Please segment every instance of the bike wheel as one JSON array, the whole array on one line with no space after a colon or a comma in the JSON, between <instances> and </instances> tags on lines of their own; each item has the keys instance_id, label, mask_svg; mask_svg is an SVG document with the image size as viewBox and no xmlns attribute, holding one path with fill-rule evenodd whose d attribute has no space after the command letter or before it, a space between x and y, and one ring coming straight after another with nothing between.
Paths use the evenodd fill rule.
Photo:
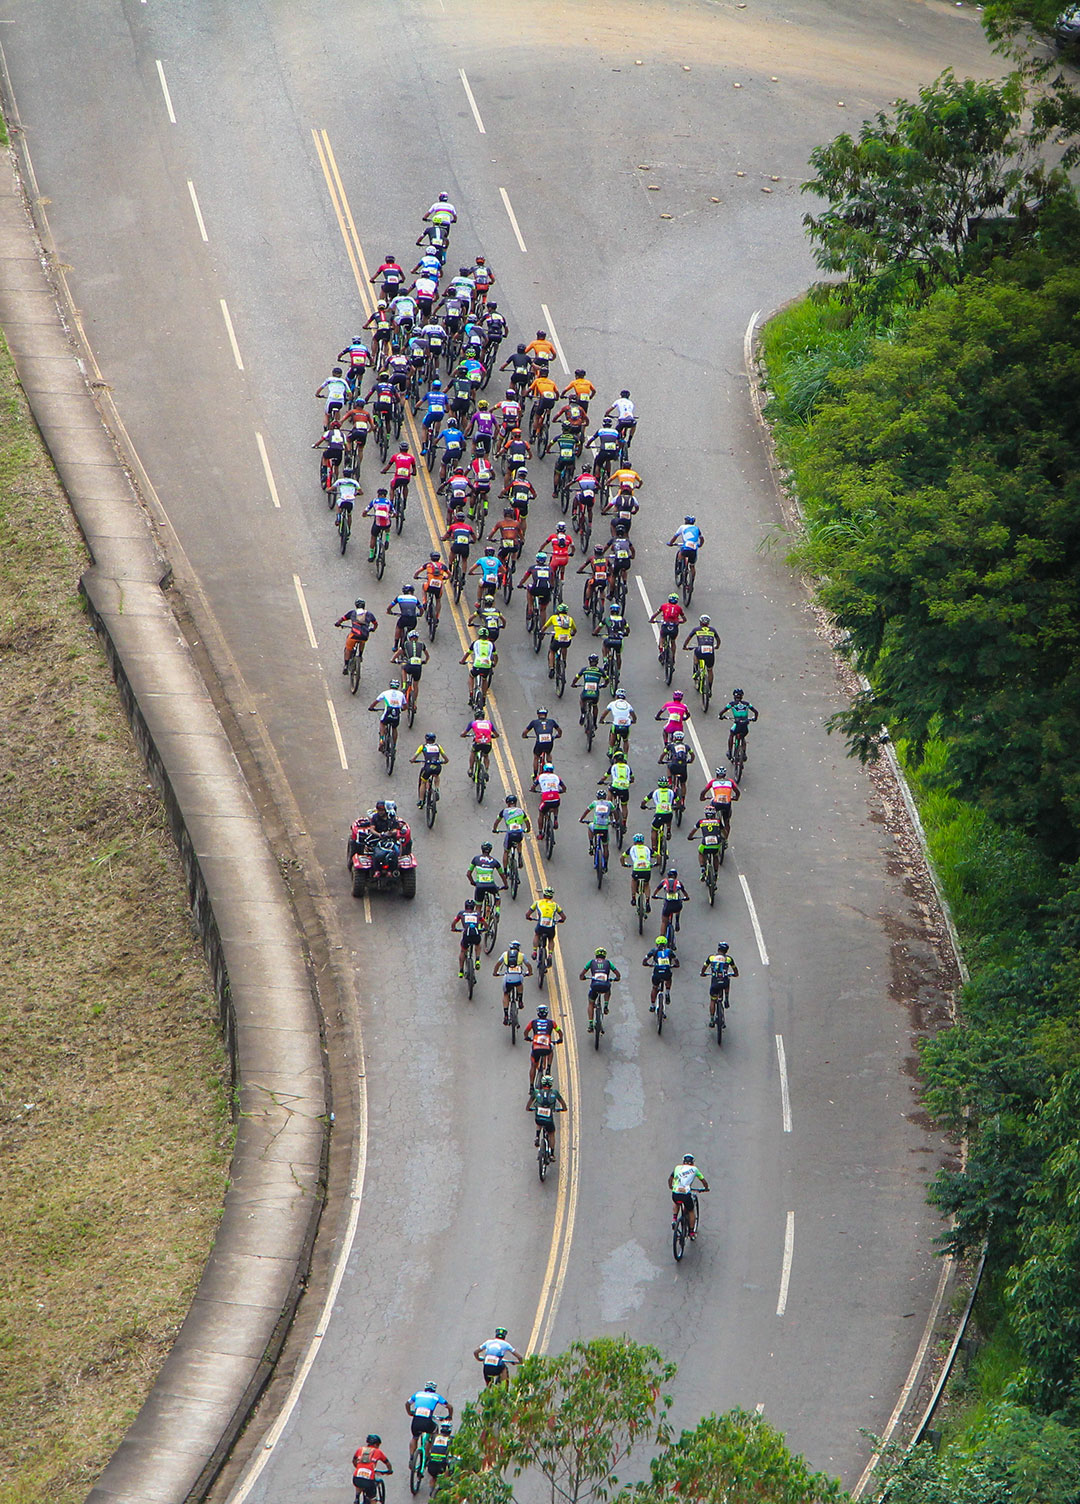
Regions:
<instances>
[{"instance_id":1,"label":"bike wheel","mask_svg":"<svg viewBox=\"0 0 1080 1504\"><path fill-rule=\"evenodd\" d=\"M398 535L401 535L403 528L408 495L408 489L406 485L400 492L399 502L396 509L395 522L395 529Z\"/></svg>"},{"instance_id":2,"label":"bike wheel","mask_svg":"<svg viewBox=\"0 0 1080 1504\"><path fill-rule=\"evenodd\" d=\"M468 996L471 1001L474 991L476 979L476 973L472 946L469 946L466 953L465 968L465 979L467 987Z\"/></svg>"},{"instance_id":3,"label":"bike wheel","mask_svg":"<svg viewBox=\"0 0 1080 1504\"><path fill-rule=\"evenodd\" d=\"M385 465L389 448L390 437L388 425L385 420L381 420L377 432L377 439L380 455L380 462Z\"/></svg>"},{"instance_id":4,"label":"bike wheel","mask_svg":"<svg viewBox=\"0 0 1080 1504\"><path fill-rule=\"evenodd\" d=\"M604 1032L602 1020L603 1010L602 999L597 999L594 1004L594 1018L593 1022L594 1046L594 1050L598 1051L600 1044L600 1036Z\"/></svg>"},{"instance_id":5,"label":"bike wheel","mask_svg":"<svg viewBox=\"0 0 1080 1504\"><path fill-rule=\"evenodd\" d=\"M555 682L556 694L560 699L563 695L565 690L566 680L565 654L560 652L556 654L555 665Z\"/></svg>"},{"instance_id":6,"label":"bike wheel","mask_svg":"<svg viewBox=\"0 0 1080 1504\"><path fill-rule=\"evenodd\" d=\"M717 999L716 1022L716 1026L717 1044L720 1049L723 1045L723 1034L726 1026L724 1018L724 1007L725 999L723 995Z\"/></svg>"},{"instance_id":7,"label":"bike wheel","mask_svg":"<svg viewBox=\"0 0 1080 1504\"><path fill-rule=\"evenodd\" d=\"M724 860L728 846L727 838L721 838L720 845L718 851L718 865L723 865Z\"/></svg>"},{"instance_id":8,"label":"bike wheel","mask_svg":"<svg viewBox=\"0 0 1080 1504\"><path fill-rule=\"evenodd\" d=\"M376 547L375 568L377 578L381 580L385 571L386 557L386 546L385 535L381 533Z\"/></svg>"},{"instance_id":9,"label":"bike wheel","mask_svg":"<svg viewBox=\"0 0 1080 1504\"><path fill-rule=\"evenodd\" d=\"M495 947L498 931L500 916L499 904L495 902L491 908L489 920L485 928L484 939L484 949L487 954L491 954Z\"/></svg>"},{"instance_id":10,"label":"bike wheel","mask_svg":"<svg viewBox=\"0 0 1080 1504\"><path fill-rule=\"evenodd\" d=\"M455 555L452 571L452 589L455 603L459 601L464 587L465 579L464 569L459 555Z\"/></svg>"},{"instance_id":11,"label":"bike wheel","mask_svg":"<svg viewBox=\"0 0 1080 1504\"><path fill-rule=\"evenodd\" d=\"M362 654L355 648L350 658L349 669L350 690L353 695L357 693L361 681L362 663Z\"/></svg>"},{"instance_id":12,"label":"bike wheel","mask_svg":"<svg viewBox=\"0 0 1080 1504\"><path fill-rule=\"evenodd\" d=\"M512 1047L516 1044L519 1020L519 1001L516 989L510 996L508 1003L509 1023Z\"/></svg>"},{"instance_id":13,"label":"bike wheel","mask_svg":"<svg viewBox=\"0 0 1080 1504\"><path fill-rule=\"evenodd\" d=\"M412 728L414 724L417 706L417 695L418 693L415 679L410 683L410 691L407 697L406 708L408 726Z\"/></svg>"},{"instance_id":14,"label":"bike wheel","mask_svg":"<svg viewBox=\"0 0 1080 1504\"><path fill-rule=\"evenodd\" d=\"M425 795L425 816L427 825L429 829L433 828L437 817L438 797L438 791L432 781L428 780Z\"/></svg>"},{"instance_id":15,"label":"bike wheel","mask_svg":"<svg viewBox=\"0 0 1080 1504\"><path fill-rule=\"evenodd\" d=\"M584 714L584 728L587 744L587 751L591 751L596 731L596 706L590 702L586 706Z\"/></svg>"},{"instance_id":16,"label":"bike wheel","mask_svg":"<svg viewBox=\"0 0 1080 1504\"><path fill-rule=\"evenodd\" d=\"M681 793L676 795L674 803L675 819L677 827L681 828L685 806L685 798Z\"/></svg>"},{"instance_id":17,"label":"bike wheel","mask_svg":"<svg viewBox=\"0 0 1080 1504\"><path fill-rule=\"evenodd\" d=\"M594 856L594 867L596 872L597 886L598 890L602 889L603 881L607 865L605 853L606 849L605 842L597 841Z\"/></svg>"},{"instance_id":18,"label":"bike wheel","mask_svg":"<svg viewBox=\"0 0 1080 1504\"><path fill-rule=\"evenodd\" d=\"M717 865L715 859L710 857L706 866L706 885L708 893L710 907L714 906L717 886Z\"/></svg>"},{"instance_id":19,"label":"bike wheel","mask_svg":"<svg viewBox=\"0 0 1080 1504\"><path fill-rule=\"evenodd\" d=\"M438 620L433 597L430 597L426 608L426 615L430 641L434 642L436 636L438 625Z\"/></svg>"},{"instance_id":20,"label":"bike wheel","mask_svg":"<svg viewBox=\"0 0 1080 1504\"><path fill-rule=\"evenodd\" d=\"M544 986L547 972L549 968L549 962L546 941L539 949L537 965L537 975L538 987L542 989Z\"/></svg>"},{"instance_id":21,"label":"bike wheel","mask_svg":"<svg viewBox=\"0 0 1080 1504\"><path fill-rule=\"evenodd\" d=\"M658 1036L662 1034L663 1024L666 1013L666 988L662 986L658 993L656 1005L656 1019Z\"/></svg>"},{"instance_id":22,"label":"bike wheel","mask_svg":"<svg viewBox=\"0 0 1080 1504\"><path fill-rule=\"evenodd\" d=\"M741 737L737 737L734 742L733 751L731 760L732 766L732 775L736 783L740 783L746 763L745 739Z\"/></svg>"},{"instance_id":23,"label":"bike wheel","mask_svg":"<svg viewBox=\"0 0 1080 1504\"><path fill-rule=\"evenodd\" d=\"M536 609L533 616L533 622L531 630L532 634L534 652L539 653L543 638L543 624L542 615L539 609Z\"/></svg>"},{"instance_id":24,"label":"bike wheel","mask_svg":"<svg viewBox=\"0 0 1080 1504\"><path fill-rule=\"evenodd\" d=\"M639 935L643 934L644 920L646 916L646 899L643 893L639 890L636 901L636 905Z\"/></svg>"},{"instance_id":25,"label":"bike wheel","mask_svg":"<svg viewBox=\"0 0 1080 1504\"><path fill-rule=\"evenodd\" d=\"M506 872L511 899L516 900L520 884L520 872L516 853L513 853L506 864Z\"/></svg>"},{"instance_id":26,"label":"bike wheel","mask_svg":"<svg viewBox=\"0 0 1080 1504\"><path fill-rule=\"evenodd\" d=\"M664 652L663 665L666 685L670 685L674 674L675 660L673 641L671 638L666 638Z\"/></svg>"},{"instance_id":27,"label":"bike wheel","mask_svg":"<svg viewBox=\"0 0 1080 1504\"><path fill-rule=\"evenodd\" d=\"M537 1155L538 1169L538 1173L541 1184L545 1181L549 1161L546 1132L542 1131Z\"/></svg>"},{"instance_id":28,"label":"bike wheel","mask_svg":"<svg viewBox=\"0 0 1080 1504\"><path fill-rule=\"evenodd\" d=\"M396 759L397 741L396 727L390 727L388 731L385 754L387 776L392 775Z\"/></svg>"},{"instance_id":29,"label":"bike wheel","mask_svg":"<svg viewBox=\"0 0 1080 1504\"><path fill-rule=\"evenodd\" d=\"M686 1233L685 1214L681 1206L679 1212L673 1224L673 1255L676 1262L681 1261L685 1247Z\"/></svg>"},{"instance_id":30,"label":"bike wheel","mask_svg":"<svg viewBox=\"0 0 1080 1504\"><path fill-rule=\"evenodd\" d=\"M554 850L556 837L555 828L555 822L553 818L549 818L546 823L545 838L545 854L548 860L550 860Z\"/></svg>"},{"instance_id":31,"label":"bike wheel","mask_svg":"<svg viewBox=\"0 0 1080 1504\"><path fill-rule=\"evenodd\" d=\"M409 1484L412 1496L418 1494L422 1483L426 1464L425 1451L421 1440L418 1444L416 1451L410 1460Z\"/></svg>"},{"instance_id":32,"label":"bike wheel","mask_svg":"<svg viewBox=\"0 0 1080 1504\"><path fill-rule=\"evenodd\" d=\"M690 605L694 589L696 569L693 565L687 564L684 573L682 588L683 602L686 607Z\"/></svg>"}]
</instances>

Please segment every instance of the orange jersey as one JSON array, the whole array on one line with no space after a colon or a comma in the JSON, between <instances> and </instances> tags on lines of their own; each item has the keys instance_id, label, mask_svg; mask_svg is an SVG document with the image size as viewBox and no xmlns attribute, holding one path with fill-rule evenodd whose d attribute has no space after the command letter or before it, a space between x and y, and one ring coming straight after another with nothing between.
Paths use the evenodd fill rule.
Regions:
<instances>
[{"instance_id":1,"label":"orange jersey","mask_svg":"<svg viewBox=\"0 0 1080 1504\"><path fill-rule=\"evenodd\" d=\"M555 383L550 377L539 376L534 379L529 388L530 394L537 397L545 397L556 398L559 392Z\"/></svg>"},{"instance_id":2,"label":"orange jersey","mask_svg":"<svg viewBox=\"0 0 1080 1504\"><path fill-rule=\"evenodd\" d=\"M563 395L567 396L572 392L580 399L587 402L596 394L596 390L592 383L586 378L576 378L569 382L564 390Z\"/></svg>"},{"instance_id":3,"label":"orange jersey","mask_svg":"<svg viewBox=\"0 0 1080 1504\"><path fill-rule=\"evenodd\" d=\"M549 340L538 340L531 341L526 347L526 353L541 361L548 363L556 357L555 345Z\"/></svg>"},{"instance_id":4,"label":"orange jersey","mask_svg":"<svg viewBox=\"0 0 1080 1504\"><path fill-rule=\"evenodd\" d=\"M424 567L424 586L444 585L449 580L449 570L443 561L435 562L429 562Z\"/></svg>"}]
</instances>

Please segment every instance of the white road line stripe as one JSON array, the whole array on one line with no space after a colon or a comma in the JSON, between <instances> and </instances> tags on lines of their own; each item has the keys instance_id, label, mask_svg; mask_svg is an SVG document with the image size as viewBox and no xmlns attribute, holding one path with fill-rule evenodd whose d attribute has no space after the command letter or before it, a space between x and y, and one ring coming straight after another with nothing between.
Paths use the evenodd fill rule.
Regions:
<instances>
[{"instance_id":1,"label":"white road line stripe","mask_svg":"<svg viewBox=\"0 0 1080 1504\"><path fill-rule=\"evenodd\" d=\"M548 334L555 346L558 358L565 374L570 375L570 370L559 337L555 329L551 314L546 304L540 304L544 316Z\"/></svg>"},{"instance_id":2,"label":"white road line stripe","mask_svg":"<svg viewBox=\"0 0 1080 1504\"><path fill-rule=\"evenodd\" d=\"M500 188L499 191L501 196L513 230L522 253L528 252L514 212L505 188Z\"/></svg>"},{"instance_id":3,"label":"white road line stripe","mask_svg":"<svg viewBox=\"0 0 1080 1504\"><path fill-rule=\"evenodd\" d=\"M706 781L708 781L710 766L706 757L692 717L685 723L700 766ZM651 617L654 612L641 575L636 575L635 579L647 613ZM653 623L651 627L657 647L659 645L660 637L658 624Z\"/></svg>"},{"instance_id":4,"label":"white road line stripe","mask_svg":"<svg viewBox=\"0 0 1080 1504\"><path fill-rule=\"evenodd\" d=\"M156 60L156 66L170 122L177 123L171 99L170 92L166 80L161 60Z\"/></svg>"},{"instance_id":5,"label":"white road line stripe","mask_svg":"<svg viewBox=\"0 0 1080 1504\"><path fill-rule=\"evenodd\" d=\"M272 473L264 440L262 434L256 430L255 436L261 459L268 488L270 492L274 507L280 509L280 502L275 482ZM294 576L297 581L299 587L299 580Z\"/></svg>"},{"instance_id":6,"label":"white road line stripe","mask_svg":"<svg viewBox=\"0 0 1080 1504\"><path fill-rule=\"evenodd\" d=\"M237 368L243 372L244 367L229 311L225 299L220 299L220 305Z\"/></svg>"},{"instance_id":7,"label":"white road line stripe","mask_svg":"<svg viewBox=\"0 0 1080 1504\"><path fill-rule=\"evenodd\" d=\"M318 652L318 646L301 581L298 575L294 574L293 578L296 591L310 644L313 650Z\"/></svg>"},{"instance_id":8,"label":"white road line stripe","mask_svg":"<svg viewBox=\"0 0 1080 1504\"><path fill-rule=\"evenodd\" d=\"M326 702L330 717L338 750L341 769L348 771L348 764L344 744L334 706L332 701L328 698Z\"/></svg>"},{"instance_id":9,"label":"white road line stripe","mask_svg":"<svg viewBox=\"0 0 1080 1504\"><path fill-rule=\"evenodd\" d=\"M762 930L746 877L740 872L739 879L748 909L758 948L761 961L764 966L769 966L769 959L764 940Z\"/></svg>"},{"instance_id":10,"label":"white road line stripe","mask_svg":"<svg viewBox=\"0 0 1080 1504\"><path fill-rule=\"evenodd\" d=\"M208 236L203 218L197 197L195 188L192 180L188 180L187 184L198 226L203 242L208 242Z\"/></svg>"},{"instance_id":11,"label":"white road line stripe","mask_svg":"<svg viewBox=\"0 0 1080 1504\"><path fill-rule=\"evenodd\" d=\"M459 69L459 74L465 90L479 133L487 134L474 96L464 69Z\"/></svg>"},{"instance_id":12,"label":"white road line stripe","mask_svg":"<svg viewBox=\"0 0 1080 1504\"><path fill-rule=\"evenodd\" d=\"M794 1227L794 1211L789 1211L787 1215L784 1244L784 1251L778 1301L776 1311L776 1316L783 1316L786 1308L793 1253Z\"/></svg>"},{"instance_id":13,"label":"white road line stripe","mask_svg":"<svg viewBox=\"0 0 1080 1504\"><path fill-rule=\"evenodd\" d=\"M762 310L758 309L751 316L744 335L744 364L749 372L753 346L753 334Z\"/></svg>"},{"instance_id":14,"label":"white road line stripe","mask_svg":"<svg viewBox=\"0 0 1080 1504\"><path fill-rule=\"evenodd\" d=\"M372 922L372 915L369 895L365 892L363 903L365 922L369 924Z\"/></svg>"},{"instance_id":15,"label":"white road line stripe","mask_svg":"<svg viewBox=\"0 0 1080 1504\"><path fill-rule=\"evenodd\" d=\"M786 1055L782 1034L775 1034L775 1041L779 1067L783 1129L784 1133L790 1133L792 1129L792 1122L788 1076L786 1064Z\"/></svg>"}]
</instances>

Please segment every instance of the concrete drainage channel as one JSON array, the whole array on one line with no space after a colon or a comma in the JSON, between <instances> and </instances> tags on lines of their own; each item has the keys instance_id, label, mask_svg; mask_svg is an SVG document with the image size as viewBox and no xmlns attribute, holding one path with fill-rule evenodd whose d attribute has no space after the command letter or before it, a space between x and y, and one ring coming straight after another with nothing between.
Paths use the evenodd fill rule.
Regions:
<instances>
[{"instance_id":1,"label":"concrete drainage channel","mask_svg":"<svg viewBox=\"0 0 1080 1504\"><path fill-rule=\"evenodd\" d=\"M150 525L88 387L84 363L64 326L64 309L21 188L33 172L24 156L0 185L0 319L19 377L94 561L80 582L152 778L162 796L185 869L190 900L212 972L232 1066L238 1119L230 1185L214 1245L192 1305L142 1409L90 1495L91 1504L179 1504L204 1497L272 1373L301 1292L323 1206L328 1148L328 1088L315 992L293 906L233 749L162 589L169 570L154 542ZM4 110L22 141L5 68Z\"/></svg>"}]
</instances>

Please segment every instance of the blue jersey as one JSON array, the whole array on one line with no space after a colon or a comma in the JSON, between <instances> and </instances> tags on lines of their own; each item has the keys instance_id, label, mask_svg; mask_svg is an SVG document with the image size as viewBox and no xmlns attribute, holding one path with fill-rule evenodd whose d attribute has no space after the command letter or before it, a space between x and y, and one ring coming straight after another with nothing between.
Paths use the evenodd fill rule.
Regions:
<instances>
[{"instance_id":1,"label":"blue jersey","mask_svg":"<svg viewBox=\"0 0 1080 1504\"><path fill-rule=\"evenodd\" d=\"M420 1417L432 1418L436 1409L440 1404L449 1408L448 1403L440 1394L429 1391L421 1391L412 1395L410 1402L415 1414Z\"/></svg>"},{"instance_id":2,"label":"blue jersey","mask_svg":"<svg viewBox=\"0 0 1080 1504\"><path fill-rule=\"evenodd\" d=\"M701 530L697 525L685 524L676 531L676 539L682 548L695 550L700 547L701 539Z\"/></svg>"},{"instance_id":3,"label":"blue jersey","mask_svg":"<svg viewBox=\"0 0 1080 1504\"><path fill-rule=\"evenodd\" d=\"M498 557L481 556L476 562L478 571L484 584L497 582L501 566Z\"/></svg>"},{"instance_id":4,"label":"blue jersey","mask_svg":"<svg viewBox=\"0 0 1080 1504\"><path fill-rule=\"evenodd\" d=\"M441 441L447 452L461 453L466 445L463 433L458 427L452 425L442 429Z\"/></svg>"},{"instance_id":5,"label":"blue jersey","mask_svg":"<svg viewBox=\"0 0 1080 1504\"><path fill-rule=\"evenodd\" d=\"M427 414L445 415L448 408L448 393L442 390L437 391L429 391L426 396Z\"/></svg>"}]
</instances>

